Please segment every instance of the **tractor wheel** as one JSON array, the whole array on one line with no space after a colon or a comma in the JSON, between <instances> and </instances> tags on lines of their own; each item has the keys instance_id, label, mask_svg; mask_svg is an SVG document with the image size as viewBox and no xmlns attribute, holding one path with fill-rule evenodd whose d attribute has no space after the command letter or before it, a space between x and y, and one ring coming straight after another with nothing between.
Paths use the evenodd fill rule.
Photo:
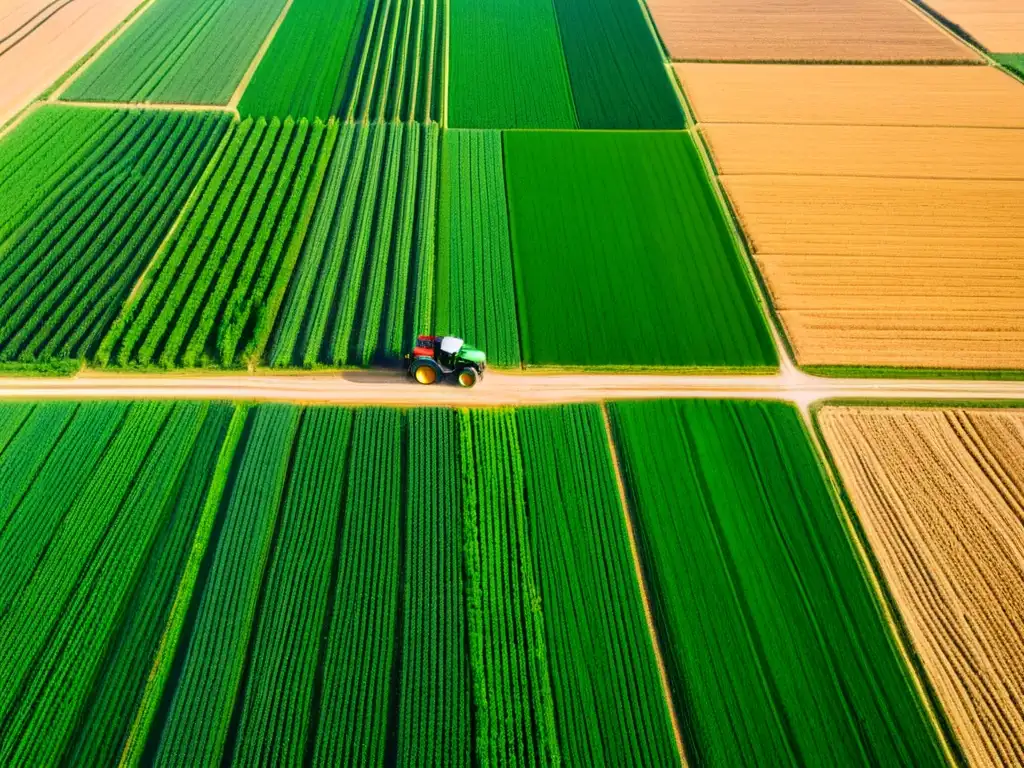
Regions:
<instances>
[{"instance_id":1,"label":"tractor wheel","mask_svg":"<svg viewBox=\"0 0 1024 768\"><path fill-rule=\"evenodd\" d=\"M460 386L466 388L474 387L478 379L478 372L473 368L467 367L460 370L457 375L457 380Z\"/></svg>"},{"instance_id":2,"label":"tractor wheel","mask_svg":"<svg viewBox=\"0 0 1024 768\"><path fill-rule=\"evenodd\" d=\"M441 372L437 364L428 359L415 361L410 368L410 373L417 382L424 385L428 385L435 384L441 377Z\"/></svg>"}]
</instances>

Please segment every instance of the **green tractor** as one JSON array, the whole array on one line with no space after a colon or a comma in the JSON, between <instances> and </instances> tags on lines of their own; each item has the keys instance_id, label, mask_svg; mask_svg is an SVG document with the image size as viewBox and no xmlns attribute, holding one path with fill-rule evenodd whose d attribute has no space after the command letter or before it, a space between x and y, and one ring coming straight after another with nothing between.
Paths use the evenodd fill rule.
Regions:
<instances>
[{"instance_id":1,"label":"green tractor","mask_svg":"<svg viewBox=\"0 0 1024 768\"><path fill-rule=\"evenodd\" d=\"M410 375L418 382L425 385L435 384L446 377L454 376L459 385L466 388L474 386L483 375L486 365L486 356L484 352L472 347L459 338L451 336L418 336L412 353L405 356L406 367Z\"/></svg>"}]
</instances>

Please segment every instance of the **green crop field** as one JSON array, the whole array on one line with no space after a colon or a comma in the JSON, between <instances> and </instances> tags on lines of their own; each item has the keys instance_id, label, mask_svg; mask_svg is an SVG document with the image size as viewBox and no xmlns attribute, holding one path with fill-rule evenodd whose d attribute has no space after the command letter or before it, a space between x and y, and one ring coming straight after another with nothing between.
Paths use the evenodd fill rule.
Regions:
<instances>
[{"instance_id":1,"label":"green crop field","mask_svg":"<svg viewBox=\"0 0 1024 768\"><path fill-rule=\"evenodd\" d=\"M497 0L451 0L451 48L449 96L450 126L460 128L576 128L576 119L566 66L552 0L522 0L514 4Z\"/></svg>"},{"instance_id":2,"label":"green crop field","mask_svg":"<svg viewBox=\"0 0 1024 768\"><path fill-rule=\"evenodd\" d=\"M96 359L103 364L114 358L121 365L133 363L191 367L211 359L227 367L245 360L257 362L265 347L305 237L338 129L338 124L272 119L269 123L262 119L235 123L206 173L176 233L152 267L146 286L129 305L102 344Z\"/></svg>"},{"instance_id":3,"label":"green crop field","mask_svg":"<svg viewBox=\"0 0 1024 768\"><path fill-rule=\"evenodd\" d=\"M226 115L88 110L88 120L73 115L65 125L64 143L48 145L46 153L24 151L0 183L0 197L13 202L10 209L22 215L0 247L0 362L46 363L56 359L91 357L172 224L229 122ZM40 109L41 121L52 109L59 124L63 106ZM14 132L31 131L37 123L29 122Z\"/></svg>"},{"instance_id":4,"label":"green crop field","mask_svg":"<svg viewBox=\"0 0 1024 768\"><path fill-rule=\"evenodd\" d=\"M663 366L727 368L747 366L774 366L777 360L766 321L742 267L740 255L688 134L667 132L514 132L505 133L506 173L523 357L526 364L557 366Z\"/></svg>"},{"instance_id":5,"label":"green crop field","mask_svg":"<svg viewBox=\"0 0 1024 768\"><path fill-rule=\"evenodd\" d=\"M451 130L443 134L434 333L461 335L472 345L486 350L490 363L503 366L519 365L520 349L513 266L510 242L501 135L498 131Z\"/></svg>"},{"instance_id":6,"label":"green crop field","mask_svg":"<svg viewBox=\"0 0 1024 768\"><path fill-rule=\"evenodd\" d=\"M157 0L64 93L63 98L69 100L211 104L226 104L238 86L256 53L284 6L286 0L262 0L257 3L235 0Z\"/></svg>"},{"instance_id":7,"label":"green crop field","mask_svg":"<svg viewBox=\"0 0 1024 768\"><path fill-rule=\"evenodd\" d=\"M1024 79L1024 54L1016 53L1018 54L992 54L993 58L1001 64L1011 70L1019 77Z\"/></svg>"},{"instance_id":8,"label":"green crop field","mask_svg":"<svg viewBox=\"0 0 1024 768\"><path fill-rule=\"evenodd\" d=\"M431 316L434 279L439 148L438 127L395 123L363 125L344 124L341 129L307 238L271 341L270 358L271 365L366 364L379 359L398 359L415 332L425 332Z\"/></svg>"},{"instance_id":9,"label":"green crop field","mask_svg":"<svg viewBox=\"0 0 1024 768\"><path fill-rule=\"evenodd\" d=\"M642 558L685 743L695 762L734 765L755 754L764 763L822 765L874 764L937 765L945 763L938 737L930 724L850 540L796 409L784 404L694 400L615 404L609 408L631 506L635 515Z\"/></svg>"}]
</instances>

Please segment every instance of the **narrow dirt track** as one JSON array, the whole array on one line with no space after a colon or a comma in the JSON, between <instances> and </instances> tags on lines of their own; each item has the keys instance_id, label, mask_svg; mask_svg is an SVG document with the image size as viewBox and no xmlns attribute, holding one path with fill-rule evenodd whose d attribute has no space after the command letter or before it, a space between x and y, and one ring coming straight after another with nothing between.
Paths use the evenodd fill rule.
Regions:
<instances>
[{"instance_id":1,"label":"narrow dirt track","mask_svg":"<svg viewBox=\"0 0 1024 768\"><path fill-rule=\"evenodd\" d=\"M790 401L805 411L811 403L825 399L1024 400L1024 381L1001 381L819 378L791 369L779 374L763 376L710 376L639 374L544 374L488 372L483 381L470 391L446 384L426 387L414 383L400 372L377 370L319 374L205 374L108 374L89 372L70 378L0 377L0 399L217 399L423 406L438 405L498 406L677 397L706 398L771 399Z\"/></svg>"}]
</instances>

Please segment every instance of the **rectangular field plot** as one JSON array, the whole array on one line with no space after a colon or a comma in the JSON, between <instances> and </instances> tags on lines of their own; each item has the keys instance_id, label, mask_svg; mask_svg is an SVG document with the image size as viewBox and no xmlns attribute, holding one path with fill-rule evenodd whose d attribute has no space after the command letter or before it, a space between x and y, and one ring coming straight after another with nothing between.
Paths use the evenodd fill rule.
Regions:
<instances>
[{"instance_id":1,"label":"rectangular field plot","mask_svg":"<svg viewBox=\"0 0 1024 768\"><path fill-rule=\"evenodd\" d=\"M66 100L208 104L227 104L285 4L285 0L263 0L253 3L242 0L157 0L62 94Z\"/></svg>"},{"instance_id":2,"label":"rectangular field plot","mask_svg":"<svg viewBox=\"0 0 1024 768\"><path fill-rule=\"evenodd\" d=\"M707 61L893 61L910 62L933 61L980 61L980 57L907 2L900 0L851 0L842 3L825 0L777 0L771 3L752 3L747 0L650 0L648 4L654 21L672 59Z\"/></svg>"},{"instance_id":3,"label":"rectangular field plot","mask_svg":"<svg viewBox=\"0 0 1024 768\"><path fill-rule=\"evenodd\" d=\"M1018 410L854 407L826 407L818 413L818 422L852 502L877 568L887 580L895 606L928 678L971 765L988 766L1020 764L1024 759L1024 680L1021 663L1021 613L1024 600L1022 511L1024 507L1024 413Z\"/></svg>"},{"instance_id":4,"label":"rectangular field plot","mask_svg":"<svg viewBox=\"0 0 1024 768\"><path fill-rule=\"evenodd\" d=\"M506 172L524 362L531 365L576 366L768 367L777 364L770 336L727 225L688 133L603 132L558 133L510 132L505 135Z\"/></svg>"},{"instance_id":5,"label":"rectangular field plot","mask_svg":"<svg viewBox=\"0 0 1024 768\"><path fill-rule=\"evenodd\" d=\"M241 115L320 118L324 119L335 115L358 121L439 121L442 117L444 60L446 36L444 0L427 2L376 0L295 0L238 106Z\"/></svg>"},{"instance_id":6,"label":"rectangular field plot","mask_svg":"<svg viewBox=\"0 0 1024 768\"><path fill-rule=\"evenodd\" d=\"M165 236L228 126L228 115L215 114L86 110L46 106L8 137L3 152L12 145L21 150L1 174L0 194L12 216L0 215L0 362L46 363L91 356ZM38 129L59 139L57 146L34 141L32 133Z\"/></svg>"},{"instance_id":7,"label":"rectangular field plot","mask_svg":"<svg viewBox=\"0 0 1024 768\"><path fill-rule=\"evenodd\" d=\"M151 267L145 285L137 292L99 348L96 359L99 364L184 367L212 364L228 367L260 362L301 250L338 130L335 123L250 119L233 125L215 160L211 163L177 230Z\"/></svg>"},{"instance_id":8,"label":"rectangular field plot","mask_svg":"<svg viewBox=\"0 0 1024 768\"><path fill-rule=\"evenodd\" d=\"M1014 0L927 0L926 5L931 9L962 30L987 49L994 52L1015 52L1024 50L1024 5Z\"/></svg>"},{"instance_id":9,"label":"rectangular field plot","mask_svg":"<svg viewBox=\"0 0 1024 768\"><path fill-rule=\"evenodd\" d=\"M31 762L257 763L380 764L566 763L592 765L674 764L679 758L645 615L601 409L597 405L475 411L222 406L200 403L0 404L0 485L0 651L4 652L0 753L8 763Z\"/></svg>"},{"instance_id":10,"label":"rectangular field plot","mask_svg":"<svg viewBox=\"0 0 1024 768\"><path fill-rule=\"evenodd\" d=\"M694 400L615 403L609 408L657 627L690 764L740 765L752 754L764 764L789 765L905 764L936 765L946 762L942 742L919 697L913 679L865 573L796 410L784 404Z\"/></svg>"},{"instance_id":11,"label":"rectangular field plot","mask_svg":"<svg viewBox=\"0 0 1024 768\"><path fill-rule=\"evenodd\" d=\"M911 66L873 66L681 63L673 66L699 123L766 123L940 127L1024 128L1024 89L1017 81L992 67Z\"/></svg>"},{"instance_id":12,"label":"rectangular field plot","mask_svg":"<svg viewBox=\"0 0 1024 768\"><path fill-rule=\"evenodd\" d=\"M486 350L489 363L501 366L518 366L521 361L514 272L510 240L501 132L497 131L474 131L450 130L443 133L434 332L440 335L457 334L475 347Z\"/></svg>"},{"instance_id":13,"label":"rectangular field plot","mask_svg":"<svg viewBox=\"0 0 1024 768\"><path fill-rule=\"evenodd\" d=\"M451 0L451 38L449 100L449 126L462 128L576 128L576 117L563 50L552 0L525 0L513 4L500 0Z\"/></svg>"}]
</instances>

